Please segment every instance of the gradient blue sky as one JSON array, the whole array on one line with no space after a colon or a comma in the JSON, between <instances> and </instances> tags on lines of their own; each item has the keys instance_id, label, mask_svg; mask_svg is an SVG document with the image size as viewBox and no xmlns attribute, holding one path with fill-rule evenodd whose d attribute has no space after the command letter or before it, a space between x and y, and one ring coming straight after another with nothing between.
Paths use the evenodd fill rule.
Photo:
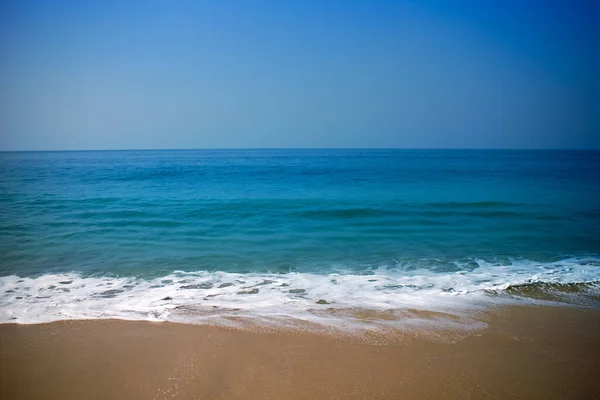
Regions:
<instances>
[{"instance_id":1,"label":"gradient blue sky","mask_svg":"<svg viewBox=\"0 0 600 400\"><path fill-rule=\"evenodd\" d=\"M120 1L0 1L0 150L294 147L575 148L600 148L600 47L598 22L600 8L597 1L517 0L493 1Z\"/></svg>"}]
</instances>

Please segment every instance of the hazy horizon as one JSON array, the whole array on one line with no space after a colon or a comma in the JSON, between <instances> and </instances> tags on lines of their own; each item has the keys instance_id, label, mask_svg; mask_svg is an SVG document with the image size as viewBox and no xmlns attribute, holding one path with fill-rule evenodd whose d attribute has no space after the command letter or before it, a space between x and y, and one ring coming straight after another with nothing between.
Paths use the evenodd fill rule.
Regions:
<instances>
[{"instance_id":1,"label":"hazy horizon","mask_svg":"<svg viewBox=\"0 0 600 400\"><path fill-rule=\"evenodd\" d=\"M509 1L496 4L465 0L450 3L435 0L423 2L302 1L212 2L109 1L105 2L24 0L0 2L0 151L127 150L357 148L374 149L600 149L600 55L600 29L594 21L600 7L587 1Z\"/></svg>"},{"instance_id":2,"label":"hazy horizon","mask_svg":"<svg viewBox=\"0 0 600 400\"><path fill-rule=\"evenodd\" d=\"M279 150L283 151L316 150L362 150L375 151L379 150L386 151L391 151L395 150L404 151L505 151L562 152L600 152L600 148L473 148L429 147L430 148L420 147L316 147L248 147L194 148L117 148L79 149L46 149L40 150L36 149L20 150L0 150L0 153L49 152L126 152L145 151L149 152L164 151L258 151L262 150L267 151L274 151Z\"/></svg>"}]
</instances>

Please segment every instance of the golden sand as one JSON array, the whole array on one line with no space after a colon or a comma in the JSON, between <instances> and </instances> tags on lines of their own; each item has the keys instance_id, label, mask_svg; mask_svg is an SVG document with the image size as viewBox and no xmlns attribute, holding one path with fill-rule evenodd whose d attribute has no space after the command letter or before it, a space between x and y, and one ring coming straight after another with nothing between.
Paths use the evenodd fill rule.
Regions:
<instances>
[{"instance_id":1,"label":"golden sand","mask_svg":"<svg viewBox=\"0 0 600 400\"><path fill-rule=\"evenodd\" d=\"M395 335L377 345L372 342L320 335L284 332L260 333L204 326L108 320L68 321L34 325L0 324L0 399L21 399L592 399L600 397L600 311L560 307L511 307L490 312L485 317L488 328L466 334L448 333Z\"/></svg>"}]
</instances>

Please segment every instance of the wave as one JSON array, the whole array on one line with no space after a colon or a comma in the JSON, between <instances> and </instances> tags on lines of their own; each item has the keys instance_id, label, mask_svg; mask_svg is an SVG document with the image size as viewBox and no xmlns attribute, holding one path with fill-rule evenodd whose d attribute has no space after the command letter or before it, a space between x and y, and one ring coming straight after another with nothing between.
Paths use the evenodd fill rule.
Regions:
<instances>
[{"instance_id":1,"label":"wave","mask_svg":"<svg viewBox=\"0 0 600 400\"><path fill-rule=\"evenodd\" d=\"M332 209L312 210L299 212L295 215L302 217L316 219L323 219L328 218L341 219L371 217L383 217L405 215L406 213L401 211L389 210L379 208L359 207L355 207L353 208L338 208Z\"/></svg>"},{"instance_id":2,"label":"wave","mask_svg":"<svg viewBox=\"0 0 600 400\"><path fill-rule=\"evenodd\" d=\"M555 282L538 282L525 284L511 285L506 290L507 294L531 299L554 302L568 303L593 307L597 308L600 307L600 280L595 281L585 282L553 283Z\"/></svg>"},{"instance_id":3,"label":"wave","mask_svg":"<svg viewBox=\"0 0 600 400\"><path fill-rule=\"evenodd\" d=\"M509 202L493 201L464 201L462 202L451 201L447 202L431 202L426 204L433 208L445 208L458 209L462 208L475 209L485 209L490 208L494 209L499 208L518 208L523 206L522 204Z\"/></svg>"},{"instance_id":4,"label":"wave","mask_svg":"<svg viewBox=\"0 0 600 400\"><path fill-rule=\"evenodd\" d=\"M559 301L566 296L556 296L557 291L570 295L580 293L597 295L600 291L600 260L596 258L572 258L548 263L520 260L497 265L476 259L475 267L453 272L434 272L428 269L403 270L386 268L358 273L311 274L307 273L235 273L202 271L196 272L174 271L163 276L151 278L116 276L83 275L75 272L24 277L14 275L0 277L0 322L37 323L68 319L91 319L114 318L134 320L171 321L194 323L219 323L230 322L232 317L244 317L257 320L274 319L285 321L293 320L324 325L342 325L357 319L352 310L370 310L376 313L391 310L417 310L458 315L469 310L478 310L493 304L510 302L517 298L529 301Z\"/></svg>"}]
</instances>

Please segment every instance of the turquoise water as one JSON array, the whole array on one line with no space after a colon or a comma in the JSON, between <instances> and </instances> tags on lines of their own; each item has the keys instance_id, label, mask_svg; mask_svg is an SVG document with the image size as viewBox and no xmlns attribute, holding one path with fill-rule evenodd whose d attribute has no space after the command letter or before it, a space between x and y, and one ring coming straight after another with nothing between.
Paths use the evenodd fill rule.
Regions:
<instances>
[{"instance_id":1,"label":"turquoise water","mask_svg":"<svg viewBox=\"0 0 600 400\"><path fill-rule=\"evenodd\" d=\"M46 300L35 301L30 292L36 290L58 304L72 304L76 291L61 286L60 281L82 282L87 289L76 297L83 305L87 300L124 301L125 297L160 290L156 295L174 299L171 304L228 304L242 298L248 310L260 302L283 307L287 300L312 301L341 288L340 280L353 280L341 293L360 293L366 305L374 298L393 307L406 290L429 289L464 293L531 281L584 282L600 280L600 152L580 151L421 150L190 150L182 151L121 151L0 153L0 278L8 293L0 304L5 319L35 320L36 310L44 310ZM90 290L89 283L119 287L104 295ZM235 281L273 281L251 288ZM369 275L386 281L385 285L369 284ZM267 289L281 297L268 298ZM257 290L252 296L238 293ZM352 305L361 305L360 295ZM20 311L27 302L29 311ZM221 297L231 301L219 303Z\"/></svg>"}]
</instances>

